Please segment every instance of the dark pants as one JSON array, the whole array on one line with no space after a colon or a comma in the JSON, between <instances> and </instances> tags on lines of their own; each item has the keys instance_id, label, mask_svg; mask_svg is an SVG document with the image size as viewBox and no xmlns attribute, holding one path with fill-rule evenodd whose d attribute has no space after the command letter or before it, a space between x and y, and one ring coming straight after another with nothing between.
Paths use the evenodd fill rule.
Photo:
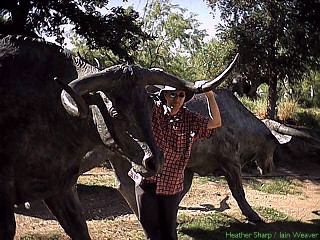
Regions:
<instances>
[{"instance_id":1,"label":"dark pants","mask_svg":"<svg viewBox=\"0 0 320 240\"><path fill-rule=\"evenodd\" d=\"M138 209L138 216L148 240L177 240L177 234L176 225L178 208L180 196L180 193L172 195L156 195L155 192L156 185L152 183L145 183L140 186L136 186L135 190Z\"/></svg>"}]
</instances>

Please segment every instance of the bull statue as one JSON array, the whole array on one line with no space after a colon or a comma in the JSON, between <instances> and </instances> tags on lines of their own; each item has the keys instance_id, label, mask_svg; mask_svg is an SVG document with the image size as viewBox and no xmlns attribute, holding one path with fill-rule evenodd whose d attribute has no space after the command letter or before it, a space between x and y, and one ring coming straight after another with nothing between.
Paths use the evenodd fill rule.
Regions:
<instances>
[{"instance_id":1,"label":"bull statue","mask_svg":"<svg viewBox=\"0 0 320 240\"><path fill-rule=\"evenodd\" d=\"M144 69L140 67L119 65L84 76L77 76L76 68L72 57L57 46L40 40L26 38L19 36L0 36L0 87L1 101L0 128L1 132L0 151L0 239L13 240L16 227L14 213L14 205L36 200L43 200L47 206L55 216L67 234L73 239L90 239L86 223L83 215L75 186L79 175L80 165L87 153L97 148L106 149L125 157L125 161L133 162L142 175L155 175L162 169L163 157L157 146L151 129L150 96L145 90L145 86L151 84L169 85L196 93L200 93L215 87L223 81L234 65L216 79L200 88L195 88L193 83L183 80L157 69Z\"/></svg>"},{"instance_id":2,"label":"bull statue","mask_svg":"<svg viewBox=\"0 0 320 240\"><path fill-rule=\"evenodd\" d=\"M244 216L251 222L260 222L261 218L252 208L246 200L242 182L242 175L241 170L243 166L253 163L258 169L261 174L268 174L272 171L275 149L280 146L278 141L270 130L300 138L315 147L320 148L320 141L309 135L298 130L282 125L277 125L270 121L267 121L267 126L250 112L230 91L222 89L215 89L216 99L220 109L222 120L222 126L216 130L213 136L209 139L201 139L196 141L193 145L189 162L184 174L184 191L181 198L187 193L191 186L194 173L204 176L221 175L225 176L233 196L237 202ZM87 156L82 165L81 172L84 172L94 167L108 159L111 163L115 172L116 178L116 187L126 200L133 211L137 213L136 201L134 191L134 182L129 178L127 174L131 166L129 162L125 161L124 157L112 151L104 150L94 154ZM208 112L203 101L206 101L204 95L197 95L187 103L189 108L204 115Z\"/></svg>"}]
</instances>

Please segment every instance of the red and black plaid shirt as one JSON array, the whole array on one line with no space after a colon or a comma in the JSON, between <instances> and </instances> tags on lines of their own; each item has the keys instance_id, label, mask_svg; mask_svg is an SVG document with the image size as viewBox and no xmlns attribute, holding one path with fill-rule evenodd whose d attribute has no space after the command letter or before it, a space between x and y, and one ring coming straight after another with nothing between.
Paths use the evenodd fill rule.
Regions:
<instances>
[{"instance_id":1,"label":"red and black plaid shirt","mask_svg":"<svg viewBox=\"0 0 320 240\"><path fill-rule=\"evenodd\" d=\"M156 194L167 195L172 195L183 190L184 171L189 159L193 142L200 138L210 138L214 130L207 129L209 119L195 112L193 112L185 107L182 107L176 115L172 117L165 113L163 104L158 106L155 106L152 118L152 126L156 141L158 146L163 153L165 161L164 163L163 170L155 176L146 178L143 181L147 183L156 183Z\"/></svg>"}]
</instances>

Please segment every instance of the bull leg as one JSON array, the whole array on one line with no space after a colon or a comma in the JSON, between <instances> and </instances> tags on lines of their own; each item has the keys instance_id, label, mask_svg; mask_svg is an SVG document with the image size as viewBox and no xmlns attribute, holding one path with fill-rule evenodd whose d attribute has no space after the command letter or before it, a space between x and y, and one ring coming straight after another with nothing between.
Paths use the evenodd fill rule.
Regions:
<instances>
[{"instance_id":1,"label":"bull leg","mask_svg":"<svg viewBox=\"0 0 320 240\"><path fill-rule=\"evenodd\" d=\"M1 178L0 176L0 239L3 240L13 240L15 235L16 227L15 219L14 214L14 209L13 211L14 205L13 194L14 192L10 186L9 185L9 180L7 179L8 180L3 179L3 175Z\"/></svg>"},{"instance_id":2,"label":"bull leg","mask_svg":"<svg viewBox=\"0 0 320 240\"><path fill-rule=\"evenodd\" d=\"M71 238L75 240L79 239L80 240L91 239L89 235L88 230L85 219L83 215L81 205L74 185L74 187L62 194L60 193L54 196L44 200L46 204L50 210L55 216L65 231Z\"/></svg>"},{"instance_id":3,"label":"bull leg","mask_svg":"<svg viewBox=\"0 0 320 240\"><path fill-rule=\"evenodd\" d=\"M128 176L128 172L131 168L131 164L125 159L121 156L116 154L114 154L114 156L109 160L111 163L115 172L116 180L116 188L121 194L127 202L129 205L131 209L136 215L137 216L138 212L135 194L135 184L133 180Z\"/></svg>"},{"instance_id":4,"label":"bull leg","mask_svg":"<svg viewBox=\"0 0 320 240\"><path fill-rule=\"evenodd\" d=\"M245 193L243 188L241 176L241 167L237 165L232 165L234 166L229 166L225 171L226 175L226 179L233 196L237 202L239 207L244 215L246 216L249 221L254 222L260 222L262 221L260 217L251 207L247 201L245 197Z\"/></svg>"}]
</instances>

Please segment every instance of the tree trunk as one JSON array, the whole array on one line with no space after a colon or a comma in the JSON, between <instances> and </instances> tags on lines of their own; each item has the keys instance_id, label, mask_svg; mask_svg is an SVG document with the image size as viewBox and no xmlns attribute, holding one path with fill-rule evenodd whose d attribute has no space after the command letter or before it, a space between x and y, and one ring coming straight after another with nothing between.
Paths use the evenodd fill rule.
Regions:
<instances>
[{"instance_id":1,"label":"tree trunk","mask_svg":"<svg viewBox=\"0 0 320 240\"><path fill-rule=\"evenodd\" d=\"M268 104L267 108L266 117L267 118L274 120L275 119L276 111L277 90L277 74L276 74L273 72L270 77L269 83L268 98Z\"/></svg>"}]
</instances>

